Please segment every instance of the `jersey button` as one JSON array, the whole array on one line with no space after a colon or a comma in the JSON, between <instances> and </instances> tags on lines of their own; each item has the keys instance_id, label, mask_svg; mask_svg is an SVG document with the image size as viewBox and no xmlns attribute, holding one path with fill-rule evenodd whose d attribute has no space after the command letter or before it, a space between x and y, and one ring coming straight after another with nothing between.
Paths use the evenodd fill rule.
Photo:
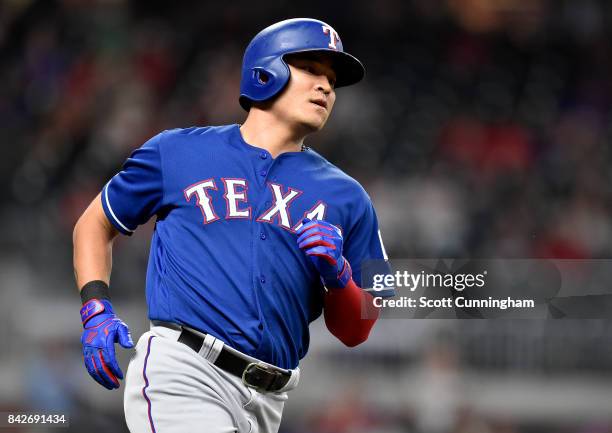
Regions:
<instances>
[{"instance_id":1,"label":"jersey button","mask_svg":"<svg viewBox=\"0 0 612 433\"><path fill-rule=\"evenodd\" d=\"M266 238L266 237L265 233L261 232L263 233L260 233L260 238L261 240L265 240Z\"/></svg>"},{"instance_id":2,"label":"jersey button","mask_svg":"<svg viewBox=\"0 0 612 433\"><path fill-rule=\"evenodd\" d=\"M265 170L261 170L260 173L261 176L264 177L267 175L267 171Z\"/></svg>"},{"instance_id":3,"label":"jersey button","mask_svg":"<svg viewBox=\"0 0 612 433\"><path fill-rule=\"evenodd\" d=\"M267 155L265 152L263 152L260 154L260 158L265 160L265 158L266 160L268 156Z\"/></svg>"},{"instance_id":4,"label":"jersey button","mask_svg":"<svg viewBox=\"0 0 612 433\"><path fill-rule=\"evenodd\" d=\"M260 277L260 281L263 285L266 281L265 276L263 275L261 275Z\"/></svg>"}]
</instances>

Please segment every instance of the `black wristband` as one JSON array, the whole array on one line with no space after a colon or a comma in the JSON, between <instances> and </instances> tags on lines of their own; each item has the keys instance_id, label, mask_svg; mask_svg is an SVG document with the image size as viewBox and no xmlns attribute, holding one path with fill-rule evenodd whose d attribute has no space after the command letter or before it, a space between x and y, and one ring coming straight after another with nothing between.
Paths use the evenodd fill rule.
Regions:
<instances>
[{"instance_id":1,"label":"black wristband","mask_svg":"<svg viewBox=\"0 0 612 433\"><path fill-rule=\"evenodd\" d=\"M95 280L87 283L83 286L80 292L81 300L83 304L92 299L103 299L110 300L109 287L104 281L100 280Z\"/></svg>"}]
</instances>

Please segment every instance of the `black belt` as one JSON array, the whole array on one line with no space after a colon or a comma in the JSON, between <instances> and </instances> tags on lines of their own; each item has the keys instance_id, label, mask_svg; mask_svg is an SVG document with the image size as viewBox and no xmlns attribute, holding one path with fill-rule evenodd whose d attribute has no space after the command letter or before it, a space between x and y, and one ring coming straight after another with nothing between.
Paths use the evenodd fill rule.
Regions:
<instances>
[{"instance_id":1,"label":"black belt","mask_svg":"<svg viewBox=\"0 0 612 433\"><path fill-rule=\"evenodd\" d=\"M291 376L289 371L267 364L260 362L255 362L223 347L217 358L213 363L220 368L242 379L244 384L261 392L276 392L282 389L288 382ZM183 328L178 341L186 345L198 353L202 347L204 341L203 337L187 329Z\"/></svg>"}]
</instances>

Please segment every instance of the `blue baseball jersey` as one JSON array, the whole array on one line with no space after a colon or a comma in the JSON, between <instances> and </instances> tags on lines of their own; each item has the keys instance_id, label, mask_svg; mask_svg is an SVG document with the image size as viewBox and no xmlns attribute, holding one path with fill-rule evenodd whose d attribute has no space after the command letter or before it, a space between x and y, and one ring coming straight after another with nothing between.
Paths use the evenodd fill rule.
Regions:
<instances>
[{"instance_id":1,"label":"blue baseball jersey","mask_svg":"<svg viewBox=\"0 0 612 433\"><path fill-rule=\"evenodd\" d=\"M155 215L156 223L151 244L146 283L146 295L150 319L179 323L209 333L242 352L283 368L295 368L309 348L309 324L322 313L324 289L320 277L308 258L297 246L295 233L304 217L325 220L339 227L344 235L343 255L352 265L354 282L361 284L361 262L370 259L386 259L374 208L368 196L360 184L311 149L284 153L274 159L266 150L245 143L237 124L217 127L196 127L165 131L152 138L131 154L120 171L103 188L101 198L106 217L122 233L128 235ZM380 296L394 295L393 290L376 293Z\"/></svg>"}]
</instances>

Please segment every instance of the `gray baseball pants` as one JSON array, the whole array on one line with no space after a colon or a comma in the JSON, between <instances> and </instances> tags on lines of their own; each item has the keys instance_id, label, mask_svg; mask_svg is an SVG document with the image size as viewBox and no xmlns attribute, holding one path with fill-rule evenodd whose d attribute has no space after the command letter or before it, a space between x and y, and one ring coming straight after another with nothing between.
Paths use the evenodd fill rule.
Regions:
<instances>
[{"instance_id":1,"label":"gray baseball pants","mask_svg":"<svg viewBox=\"0 0 612 433\"><path fill-rule=\"evenodd\" d=\"M201 354L207 354L205 348L198 353L178 341L180 331L161 326L152 326L150 330L141 336L137 344L135 353L130 361L125 377L124 390L124 411L127 425L131 433L197 433L276 433L279 428L284 404L287 399L287 391L296 387L299 380L299 369L293 370L289 383L277 393L263 393L246 386L241 379L219 368ZM218 349L222 342L215 339L207 340L211 347Z\"/></svg>"}]
</instances>

